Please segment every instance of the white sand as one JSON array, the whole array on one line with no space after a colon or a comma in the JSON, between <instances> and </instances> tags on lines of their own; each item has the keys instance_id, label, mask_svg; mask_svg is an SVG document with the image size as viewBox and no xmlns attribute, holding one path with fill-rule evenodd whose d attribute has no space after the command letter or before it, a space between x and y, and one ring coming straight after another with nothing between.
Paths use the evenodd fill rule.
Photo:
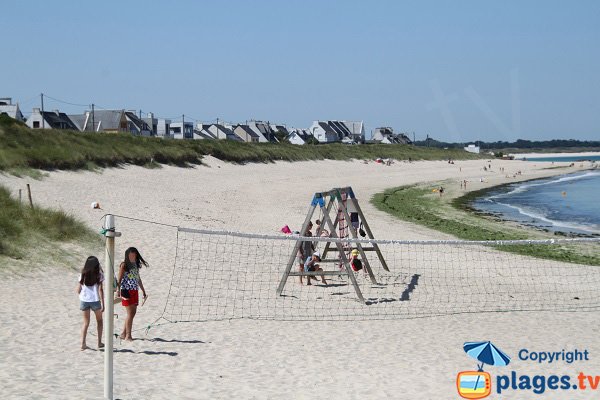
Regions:
<instances>
[{"instance_id":1,"label":"white sand","mask_svg":"<svg viewBox=\"0 0 600 400\"><path fill-rule=\"evenodd\" d=\"M515 368L520 374L600 374L599 313L536 313L532 312L453 316L389 321L315 322L237 321L165 325L151 329L147 336L138 331L134 343L116 343L115 366L115 398L128 399L268 398L272 399L311 398L350 399L456 399L455 373L474 368L476 364L461 350L464 341L491 340L513 357ZM0 175L0 183L15 192L31 182L35 203L69 211L95 229L100 229L102 211L90 210L90 202L99 201L106 212L185 226L266 233L273 233L286 223L296 230L302 222L314 192L351 184L377 238L412 239L441 239L449 236L398 220L374 208L367 199L386 188L419 182L449 180L447 186L467 178L471 190L489 185L575 171L580 168L542 170L545 165L516 161L492 161L492 172L482 172L483 161L397 163L389 167L371 163L330 161L237 166L208 158L206 166L190 169L167 167L155 171L136 167L105 170L101 173L81 172L53 172L41 182ZM36 398L87 399L102 398L103 353L91 350L79 352L80 314L74 288L79 264L72 270L50 266L25 277L2 277L0 284L0 354L2 398ZM141 273L151 298L138 312L133 328L145 327L161 314L167 293L175 249L174 229L116 219L123 237L116 242L119 256L130 245L136 245L152 265ZM571 365L560 363L549 367L516 360L520 348L542 351L559 351L563 349L588 349L592 360ZM545 396L513 391L506 398L557 398L564 393L548 391ZM118 330L126 313L117 305ZM505 178L520 169L524 173L516 178ZM575 398L596 398L591 391ZM88 345L95 349L95 336L89 336ZM503 369L489 368L493 375Z\"/></svg>"}]
</instances>

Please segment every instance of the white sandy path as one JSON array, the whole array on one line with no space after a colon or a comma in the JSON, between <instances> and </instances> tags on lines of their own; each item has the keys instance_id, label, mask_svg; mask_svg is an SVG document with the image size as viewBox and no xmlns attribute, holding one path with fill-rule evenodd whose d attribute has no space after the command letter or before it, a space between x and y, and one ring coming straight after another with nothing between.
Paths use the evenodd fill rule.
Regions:
<instances>
[{"instance_id":1,"label":"white sandy path","mask_svg":"<svg viewBox=\"0 0 600 400\"><path fill-rule=\"evenodd\" d=\"M515 370L522 374L577 373L581 370L600 375L599 313L550 313L546 312L470 315L391 321L338 322L306 322L242 321L168 325L154 328L146 335L136 332L142 339L130 344L118 343L115 359L115 396L124 399L268 398L277 399L300 398L364 399L369 398L422 399L457 399L454 380L457 372L476 366L462 351L463 341L492 340L515 359ZM105 170L101 173L79 172L54 172L40 182L0 175L0 183L15 191L31 182L35 203L69 211L95 229L99 229L101 212L89 209L90 202L98 200L108 212L177 225L270 233L287 224L296 229L304 218L313 192L351 184L377 237L404 239L444 238L448 236L398 220L375 209L367 200L375 193L394 186L426 181L469 179L471 189L513 180L504 177L521 169L524 179L577 170L541 170L547 165L513 161L492 161L493 172L482 172L483 161L399 163L389 167L371 163L329 161L236 166L208 158L208 167L185 169L170 167L154 170L132 167ZM102 398L102 353L78 350L80 315L77 298L73 291L77 272L51 267L27 278L2 277L0 284L0 363L0 383L3 398ZM121 255L127 246L136 245L153 266L142 274L151 297L136 318L135 327L142 328L159 316L167 293L175 246L174 229L116 219L123 236L117 243L117 253ZM534 350L589 349L592 361L570 365L564 363L547 367L516 360L516 353L523 347ZM549 391L544 397L515 391L508 398L595 398L591 392L563 397ZM94 336L89 337L88 344L95 348ZM122 308L116 307L121 320L124 316ZM500 165L506 169L503 174L497 172Z\"/></svg>"}]
</instances>

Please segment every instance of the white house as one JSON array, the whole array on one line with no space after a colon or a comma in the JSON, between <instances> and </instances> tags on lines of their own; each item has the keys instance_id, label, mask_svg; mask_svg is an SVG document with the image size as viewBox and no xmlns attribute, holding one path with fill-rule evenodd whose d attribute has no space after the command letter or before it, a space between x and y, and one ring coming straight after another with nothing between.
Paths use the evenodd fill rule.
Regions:
<instances>
[{"instance_id":1,"label":"white house","mask_svg":"<svg viewBox=\"0 0 600 400\"><path fill-rule=\"evenodd\" d=\"M224 140L243 141L243 139L236 135L233 130L229 127L221 124L211 124L207 126L206 131L210 133L210 135L220 140Z\"/></svg>"},{"instance_id":2,"label":"white house","mask_svg":"<svg viewBox=\"0 0 600 400\"><path fill-rule=\"evenodd\" d=\"M479 154L480 152L480 147L475 145L476 144L470 144L466 147L464 147L464 150L471 153Z\"/></svg>"},{"instance_id":3,"label":"white house","mask_svg":"<svg viewBox=\"0 0 600 400\"><path fill-rule=\"evenodd\" d=\"M154 117L154 114L150 112L151 113L147 113L147 117L141 119L147 124L152 136L157 136L158 134L158 119Z\"/></svg>"},{"instance_id":4,"label":"white house","mask_svg":"<svg viewBox=\"0 0 600 400\"><path fill-rule=\"evenodd\" d=\"M158 119L157 122L157 126L156 133L158 137L168 138L172 137L170 135L170 128L171 120L169 119Z\"/></svg>"},{"instance_id":5,"label":"white house","mask_svg":"<svg viewBox=\"0 0 600 400\"><path fill-rule=\"evenodd\" d=\"M287 139L291 144L302 145L306 144L310 137L313 137L307 129L292 129L287 137Z\"/></svg>"},{"instance_id":6,"label":"white house","mask_svg":"<svg viewBox=\"0 0 600 400\"><path fill-rule=\"evenodd\" d=\"M51 111L53 112L47 111L41 112L39 108L33 108L33 112L26 122L27 126L34 129L60 129L79 130L77 126L73 122L68 115L57 110Z\"/></svg>"},{"instance_id":7,"label":"white house","mask_svg":"<svg viewBox=\"0 0 600 400\"><path fill-rule=\"evenodd\" d=\"M370 140L383 144L410 144L413 142L405 134L401 133L396 134L391 127L379 127L374 130L372 139Z\"/></svg>"},{"instance_id":8,"label":"white house","mask_svg":"<svg viewBox=\"0 0 600 400\"><path fill-rule=\"evenodd\" d=\"M213 136L209 129L211 125L207 124L197 123L194 132L193 138L196 140L204 140L206 139L211 140L215 140L216 138L217 137Z\"/></svg>"},{"instance_id":9,"label":"white house","mask_svg":"<svg viewBox=\"0 0 600 400\"><path fill-rule=\"evenodd\" d=\"M0 98L0 114L5 114L14 119L23 122L26 120L20 110L18 103L16 104L12 104L12 98Z\"/></svg>"},{"instance_id":10,"label":"white house","mask_svg":"<svg viewBox=\"0 0 600 400\"><path fill-rule=\"evenodd\" d=\"M270 142L277 143L277 140L275 136L275 133L268 122L252 120L247 124L259 137L259 142Z\"/></svg>"},{"instance_id":11,"label":"white house","mask_svg":"<svg viewBox=\"0 0 600 400\"><path fill-rule=\"evenodd\" d=\"M194 139L194 124L191 122L172 122L169 126L169 135L175 139Z\"/></svg>"},{"instance_id":12,"label":"white house","mask_svg":"<svg viewBox=\"0 0 600 400\"><path fill-rule=\"evenodd\" d=\"M363 143L365 139L364 126L363 121L348 121L328 120L326 121L313 121L313 123L309 129L310 133L321 143L341 142L348 142Z\"/></svg>"}]
</instances>

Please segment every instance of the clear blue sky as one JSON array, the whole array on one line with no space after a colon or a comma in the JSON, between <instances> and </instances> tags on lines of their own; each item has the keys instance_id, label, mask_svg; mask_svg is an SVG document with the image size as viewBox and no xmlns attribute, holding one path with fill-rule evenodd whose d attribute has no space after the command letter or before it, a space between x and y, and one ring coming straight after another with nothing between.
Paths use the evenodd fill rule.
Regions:
<instances>
[{"instance_id":1,"label":"clear blue sky","mask_svg":"<svg viewBox=\"0 0 600 400\"><path fill-rule=\"evenodd\" d=\"M0 97L9 96L20 102L26 112L39 105L39 92L72 103L151 111L166 118L186 114L189 119L239 121L259 119L285 123L290 127L308 127L314 119L364 120L368 130L378 126L391 126L397 131L416 132L417 140L429 136L448 141L573 138L600 141L600 2L596 1L262 1L103 1L4 1L0 15L1 38L0 43ZM47 98L45 108L81 113L85 107L65 105Z\"/></svg>"}]
</instances>

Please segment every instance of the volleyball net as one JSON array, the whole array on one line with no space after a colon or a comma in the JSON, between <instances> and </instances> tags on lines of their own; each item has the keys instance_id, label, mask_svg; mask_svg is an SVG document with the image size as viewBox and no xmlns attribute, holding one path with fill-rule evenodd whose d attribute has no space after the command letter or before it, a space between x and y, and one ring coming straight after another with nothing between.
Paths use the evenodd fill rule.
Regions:
<instances>
[{"instance_id":1,"label":"volleyball net","mask_svg":"<svg viewBox=\"0 0 600 400\"><path fill-rule=\"evenodd\" d=\"M561 262L524 255L518 253L540 254L575 247L584 254L600 254L600 238L527 241L411 241L262 235L178 228L176 256L168 296L161 318L171 322L223 320L244 318L274 320L353 320L410 318L465 313L520 311L591 311L600 309L600 266ZM304 257L297 257L303 241L310 241L315 252L323 256L316 264L323 270L307 271L299 269ZM355 271L356 264L347 254L360 258L363 268ZM378 247L377 255L366 251ZM360 247L361 253L351 251Z\"/></svg>"}]
</instances>

